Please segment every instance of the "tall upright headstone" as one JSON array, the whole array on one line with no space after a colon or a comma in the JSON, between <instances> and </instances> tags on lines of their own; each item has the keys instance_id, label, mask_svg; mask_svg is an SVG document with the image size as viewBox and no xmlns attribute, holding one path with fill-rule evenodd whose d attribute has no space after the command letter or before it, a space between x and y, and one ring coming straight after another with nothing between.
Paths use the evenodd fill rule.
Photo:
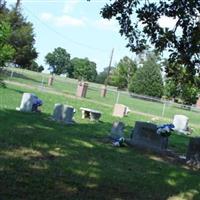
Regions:
<instances>
[{"instance_id":1,"label":"tall upright headstone","mask_svg":"<svg viewBox=\"0 0 200 200\"><path fill-rule=\"evenodd\" d=\"M58 103L56 104L55 104L52 118L57 121L62 121L62 119L63 105Z\"/></svg>"},{"instance_id":2,"label":"tall upright headstone","mask_svg":"<svg viewBox=\"0 0 200 200\"><path fill-rule=\"evenodd\" d=\"M107 88L104 84L101 88L101 97L106 97L107 89Z\"/></svg>"},{"instance_id":3,"label":"tall upright headstone","mask_svg":"<svg viewBox=\"0 0 200 200\"><path fill-rule=\"evenodd\" d=\"M196 103L196 107L199 108L200 108L200 97L199 97Z\"/></svg>"},{"instance_id":4,"label":"tall upright headstone","mask_svg":"<svg viewBox=\"0 0 200 200\"><path fill-rule=\"evenodd\" d=\"M63 107L62 118L63 122L67 124L73 124L74 123L73 119L74 113L74 108L72 106L64 105Z\"/></svg>"},{"instance_id":5,"label":"tall upright headstone","mask_svg":"<svg viewBox=\"0 0 200 200\"><path fill-rule=\"evenodd\" d=\"M30 93L24 93L22 97L21 104L19 110L22 111L26 112L30 112L32 111L33 101L34 98L32 94Z\"/></svg>"},{"instance_id":6,"label":"tall upright headstone","mask_svg":"<svg viewBox=\"0 0 200 200\"><path fill-rule=\"evenodd\" d=\"M85 99L87 91L88 87L88 83L84 82L79 82L78 84L76 96L79 97L84 97Z\"/></svg>"},{"instance_id":7,"label":"tall upright headstone","mask_svg":"<svg viewBox=\"0 0 200 200\"><path fill-rule=\"evenodd\" d=\"M52 86L53 84L54 77L53 76L49 76L48 81L48 86Z\"/></svg>"}]
</instances>

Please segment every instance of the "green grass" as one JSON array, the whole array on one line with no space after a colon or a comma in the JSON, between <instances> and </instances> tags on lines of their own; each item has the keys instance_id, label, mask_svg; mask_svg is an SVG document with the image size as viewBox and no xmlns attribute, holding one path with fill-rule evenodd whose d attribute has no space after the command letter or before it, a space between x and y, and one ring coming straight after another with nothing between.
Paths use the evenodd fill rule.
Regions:
<instances>
[{"instance_id":1,"label":"green grass","mask_svg":"<svg viewBox=\"0 0 200 200\"><path fill-rule=\"evenodd\" d=\"M51 200L82 199L131 199L157 200L166 199L200 199L199 189L200 189L200 175L198 171L193 171L185 168L179 164L172 164L153 154L146 152L142 152L134 148L127 147L121 148L116 148L109 142L105 139L112 126L112 122L119 119L112 116L112 106L106 106L102 104L105 102L91 102L90 99L77 99L59 95L54 95L38 90L31 90L26 88L7 85L6 89L0 88L0 187L0 199L11 200L39 200L47 199ZM59 102L74 106L77 111L75 115L76 124L67 126L63 124L54 122L50 120L54 105ZM41 114L35 113L24 113L15 111L15 108L19 106L23 92L35 92L44 102ZM99 110L103 112L101 122L96 123L81 119L80 107L88 107ZM185 153L189 138L185 136L181 136L173 134L170 138L170 147L181 153ZM146 117L142 115L131 114L121 120L126 124L125 132L128 138L136 120L152 121L150 117Z\"/></svg>"},{"instance_id":2,"label":"green grass","mask_svg":"<svg viewBox=\"0 0 200 200\"><path fill-rule=\"evenodd\" d=\"M163 104L154 102L147 101L135 98L131 98L127 93L120 92L119 99L119 103L125 104L130 107L130 109L137 112L141 112L162 117L163 108ZM32 72L31 71L12 68L13 72L14 71L12 79L9 74L7 78L9 80L18 82L30 85L33 85L38 87L42 85L42 79L43 81L43 85L48 88L47 84L49 75L47 74ZM101 85L93 83L89 83L89 86L87 94L87 98L103 103L113 106L116 102L117 98L117 93L116 88L108 87L109 90L107 94L106 98L100 98L100 91ZM174 107L175 106L166 105L164 115L163 117L168 119L171 123L175 114L180 114L185 115L189 118L189 122L193 128L200 127L199 120L200 112L190 111ZM56 76L52 87L50 87L51 89L62 92L66 94L75 95L77 87L77 80L63 77ZM8 69L11 70L11 68Z\"/></svg>"}]
</instances>

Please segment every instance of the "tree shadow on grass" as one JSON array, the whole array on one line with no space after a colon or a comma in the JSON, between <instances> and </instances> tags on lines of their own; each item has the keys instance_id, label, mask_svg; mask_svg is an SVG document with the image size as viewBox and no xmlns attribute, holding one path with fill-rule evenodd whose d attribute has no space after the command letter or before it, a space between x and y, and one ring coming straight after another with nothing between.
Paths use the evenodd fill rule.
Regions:
<instances>
[{"instance_id":1,"label":"tree shadow on grass","mask_svg":"<svg viewBox=\"0 0 200 200\"><path fill-rule=\"evenodd\" d=\"M0 152L1 157L0 162L0 195L2 199L13 199L17 200L28 199L73 199L156 199L167 199L173 196L181 195L187 199L199 199L200 176L198 172L191 171L184 169L180 166L175 166L158 159L156 160L149 154L143 154L139 151L132 148L118 148L114 147L108 142L105 139L113 124L107 122L99 123L78 123L68 126L51 121L48 115L42 114L23 113L10 110L0 110Z\"/></svg>"}]
</instances>

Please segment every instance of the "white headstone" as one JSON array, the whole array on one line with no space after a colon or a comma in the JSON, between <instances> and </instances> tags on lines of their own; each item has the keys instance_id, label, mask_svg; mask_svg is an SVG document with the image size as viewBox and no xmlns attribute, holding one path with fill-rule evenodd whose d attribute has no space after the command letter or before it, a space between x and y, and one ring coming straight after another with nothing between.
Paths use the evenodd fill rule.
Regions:
<instances>
[{"instance_id":1,"label":"white headstone","mask_svg":"<svg viewBox=\"0 0 200 200\"><path fill-rule=\"evenodd\" d=\"M22 111L27 112L31 112L32 110L33 103L34 97L31 93L24 93L22 97L20 108L19 110Z\"/></svg>"},{"instance_id":2,"label":"white headstone","mask_svg":"<svg viewBox=\"0 0 200 200\"><path fill-rule=\"evenodd\" d=\"M180 131L187 131L188 129L188 124L189 118L183 115L175 115L174 118L173 123L175 127L174 129Z\"/></svg>"}]
</instances>

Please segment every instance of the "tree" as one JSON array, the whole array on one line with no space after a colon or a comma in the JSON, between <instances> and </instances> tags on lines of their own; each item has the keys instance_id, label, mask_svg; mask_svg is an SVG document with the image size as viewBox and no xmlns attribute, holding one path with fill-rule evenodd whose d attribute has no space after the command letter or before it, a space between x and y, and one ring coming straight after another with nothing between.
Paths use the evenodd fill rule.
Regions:
<instances>
[{"instance_id":1,"label":"tree","mask_svg":"<svg viewBox=\"0 0 200 200\"><path fill-rule=\"evenodd\" d=\"M113 71L111 78L111 80L112 84L116 86L120 89L123 89L128 87L131 79L136 71L137 70L137 66L135 62L128 57L126 55L124 58L120 60L116 67Z\"/></svg>"},{"instance_id":2,"label":"tree","mask_svg":"<svg viewBox=\"0 0 200 200\"><path fill-rule=\"evenodd\" d=\"M74 71L73 76L74 74L74 78L79 79L79 80L82 79L89 81L95 81L97 74L96 67L96 63L95 63L91 61L87 58L81 59L83 58L76 58L76 57L71 60L73 67Z\"/></svg>"},{"instance_id":3,"label":"tree","mask_svg":"<svg viewBox=\"0 0 200 200\"><path fill-rule=\"evenodd\" d=\"M110 2L104 6L104 7L101 11L103 18L110 19L114 17L119 23L120 27L120 34L124 36L128 41L127 47L128 47L134 52L139 53L143 51L150 42L158 52L162 52L166 50L169 52L169 63L173 63L174 65L181 64L185 66L190 77L190 80L194 80L195 72L199 72L200 62L200 22L199 18L200 8L200 0L182 0L184 1L176 0L172 0L168 1L164 0L153 1L125 0L115 0L114 2ZM159 21L163 17L168 17L177 20L173 29L166 28L159 26ZM167 74L170 69L170 64L166 69Z\"/></svg>"},{"instance_id":4,"label":"tree","mask_svg":"<svg viewBox=\"0 0 200 200\"><path fill-rule=\"evenodd\" d=\"M64 48L58 47L57 49L56 47L52 53L48 53L45 57L45 61L50 67L51 72L58 75L62 74L66 74L70 77L72 77L73 69L70 59L70 55Z\"/></svg>"},{"instance_id":5,"label":"tree","mask_svg":"<svg viewBox=\"0 0 200 200\"><path fill-rule=\"evenodd\" d=\"M41 72L45 69L44 68L41 64L40 67L37 62L33 61L32 62L30 66L30 70L32 71Z\"/></svg>"},{"instance_id":6,"label":"tree","mask_svg":"<svg viewBox=\"0 0 200 200\"><path fill-rule=\"evenodd\" d=\"M28 23L26 19L22 14L19 5L19 0L17 6L10 9L9 10L6 6L6 2L2 0L0 2L0 18L6 20L10 25L11 29L11 33L8 39L8 44L12 46L15 50L15 53L11 62L17 67L30 69L29 68L33 60L37 58L37 53L35 47L34 49L35 40L34 38L35 36L33 32L33 26L29 21Z\"/></svg>"},{"instance_id":7,"label":"tree","mask_svg":"<svg viewBox=\"0 0 200 200\"><path fill-rule=\"evenodd\" d=\"M109 67L107 67L103 69L103 71L98 74L97 74L96 78L96 82L99 83L104 84L108 76L108 73ZM112 74L112 72L114 69L114 67L111 67L110 73ZM110 79L109 81L108 79L108 84L111 85Z\"/></svg>"},{"instance_id":8,"label":"tree","mask_svg":"<svg viewBox=\"0 0 200 200\"><path fill-rule=\"evenodd\" d=\"M176 73L175 73L169 78L167 78L165 86L165 96L168 98L172 98L176 101L181 101L182 103L190 105L195 103L196 102L199 84L199 80L196 76L194 81L192 81L188 79L188 75L185 67L181 65L178 65L176 68Z\"/></svg>"},{"instance_id":9,"label":"tree","mask_svg":"<svg viewBox=\"0 0 200 200\"><path fill-rule=\"evenodd\" d=\"M14 8L9 12L8 16L12 29L12 33L9 39L9 44L12 45L16 52L14 58L13 62L17 67L29 69L30 66L33 60L37 58L37 53L35 47L34 49L35 40L35 36L33 32L33 27L32 23L26 21L26 20L23 16L20 11L20 9L14 9Z\"/></svg>"},{"instance_id":10,"label":"tree","mask_svg":"<svg viewBox=\"0 0 200 200\"><path fill-rule=\"evenodd\" d=\"M0 20L0 67L4 67L6 63L10 61L13 57L15 51L14 50L8 43L8 39L11 32L11 29L9 24L5 21Z\"/></svg>"},{"instance_id":11,"label":"tree","mask_svg":"<svg viewBox=\"0 0 200 200\"><path fill-rule=\"evenodd\" d=\"M138 68L136 72L131 81L131 83L129 87L129 90L138 94L141 94L156 97L161 97L163 94L163 84L161 72L161 66L162 65L158 64L158 58L156 55L152 54L148 54L146 60L145 60L140 63L141 67Z\"/></svg>"}]
</instances>

